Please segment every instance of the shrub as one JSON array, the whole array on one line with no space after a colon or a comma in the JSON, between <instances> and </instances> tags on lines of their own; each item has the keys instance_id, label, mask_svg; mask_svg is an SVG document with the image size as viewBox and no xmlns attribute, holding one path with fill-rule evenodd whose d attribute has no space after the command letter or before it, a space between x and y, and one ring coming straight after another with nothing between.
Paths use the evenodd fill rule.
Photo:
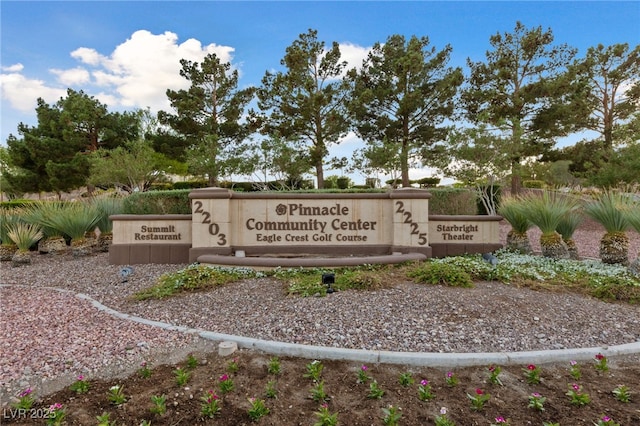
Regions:
<instances>
[{"instance_id":1,"label":"shrub","mask_svg":"<svg viewBox=\"0 0 640 426\"><path fill-rule=\"evenodd\" d=\"M463 270L453 265L439 262L427 262L407 272L407 276L417 282L431 284L440 284L457 287L473 287L473 282L471 276Z\"/></svg>"},{"instance_id":2,"label":"shrub","mask_svg":"<svg viewBox=\"0 0 640 426\"><path fill-rule=\"evenodd\" d=\"M191 190L158 191L134 193L125 198L123 206L123 213L128 214L191 214L191 204L188 196Z\"/></svg>"},{"instance_id":3,"label":"shrub","mask_svg":"<svg viewBox=\"0 0 640 426\"><path fill-rule=\"evenodd\" d=\"M113 224L109 217L109 216L123 213L124 209L124 199L117 197L109 197L107 198L97 198L92 201L93 204L99 213L99 219L97 225L101 233L108 233L112 232Z\"/></svg>"},{"instance_id":4,"label":"shrub","mask_svg":"<svg viewBox=\"0 0 640 426\"><path fill-rule=\"evenodd\" d=\"M522 184L523 187L526 188L543 189L545 186L545 182L541 180L524 180Z\"/></svg>"},{"instance_id":5,"label":"shrub","mask_svg":"<svg viewBox=\"0 0 640 426\"><path fill-rule=\"evenodd\" d=\"M475 192L466 188L435 188L430 189L431 197L429 200L429 213L432 215L473 215L477 214L477 203L476 205L477 196Z\"/></svg>"},{"instance_id":6,"label":"shrub","mask_svg":"<svg viewBox=\"0 0 640 426\"><path fill-rule=\"evenodd\" d=\"M42 232L39 226L34 224L29 224L22 222L8 225L7 234L9 237L16 245L20 251L24 252L28 251L30 247L38 242L43 236Z\"/></svg>"}]
</instances>

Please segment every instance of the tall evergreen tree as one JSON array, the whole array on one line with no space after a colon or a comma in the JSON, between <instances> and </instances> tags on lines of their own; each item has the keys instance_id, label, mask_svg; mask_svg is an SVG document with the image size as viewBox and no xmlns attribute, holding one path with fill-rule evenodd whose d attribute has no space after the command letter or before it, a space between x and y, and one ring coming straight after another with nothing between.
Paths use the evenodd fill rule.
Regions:
<instances>
[{"instance_id":1,"label":"tall evergreen tree","mask_svg":"<svg viewBox=\"0 0 640 426\"><path fill-rule=\"evenodd\" d=\"M351 108L358 134L373 148L369 152L380 152L380 143L398 153L388 158L400 158L402 186L410 186L409 175L409 164L412 157L418 157L425 161L435 144L445 141L449 128L444 123L453 116L457 91L463 80L462 69L447 67L452 49L449 45L439 52L435 47L429 48L429 38L412 36L407 42L402 35L392 35L384 44L376 43L365 61L361 70L351 72L354 86Z\"/></svg>"},{"instance_id":2,"label":"tall evergreen tree","mask_svg":"<svg viewBox=\"0 0 640 426\"><path fill-rule=\"evenodd\" d=\"M326 50L324 42L317 41L317 31L310 29L307 33L302 34L287 49L281 64L287 68L285 72L267 72L258 91L258 108L269 117L264 121L263 132L274 138L283 138L287 140L302 141L308 144L310 161L315 168L318 188L324 188L324 160L328 153L327 147L347 134L349 126L345 104L348 88L346 81L341 78L347 62L341 60L339 45L334 41L330 49Z\"/></svg>"},{"instance_id":3,"label":"tall evergreen tree","mask_svg":"<svg viewBox=\"0 0 640 426\"><path fill-rule=\"evenodd\" d=\"M161 123L168 125L190 145L186 153L191 173L208 177L210 186L217 185L220 177L229 174L243 172L246 167L251 165L241 160L246 149L243 143L251 130L247 123L240 122L247 105L252 99L255 89L251 88L238 90L238 70L231 70L231 63L222 63L218 57L213 53L206 56L201 63L181 59L180 75L192 83L188 89L179 91L167 90L167 95L176 114L160 111L158 117Z\"/></svg>"},{"instance_id":4,"label":"tall evergreen tree","mask_svg":"<svg viewBox=\"0 0 640 426\"><path fill-rule=\"evenodd\" d=\"M584 58L575 62L576 71L587 78L589 88L588 95L588 109L589 115L585 127L600 134L604 149L603 156L606 162L613 154L614 147L619 144L637 141L640 137L640 45L630 50L629 44L616 44L606 47L601 44L595 47L589 48Z\"/></svg>"},{"instance_id":5,"label":"tall evergreen tree","mask_svg":"<svg viewBox=\"0 0 640 426\"><path fill-rule=\"evenodd\" d=\"M566 70L577 50L564 45L552 45L554 38L551 29L543 31L541 27L528 29L518 21L513 32L502 34L498 33L490 37L491 50L486 52L486 62L467 61L471 71L468 86L463 90L462 97L468 119L473 123L490 125L490 129L507 137L509 143L503 147L508 150L511 166L511 192L517 195L521 186L521 163L524 158L541 154L552 145L556 137L563 136L580 127L579 118L583 115L585 108L584 85Z\"/></svg>"}]
</instances>

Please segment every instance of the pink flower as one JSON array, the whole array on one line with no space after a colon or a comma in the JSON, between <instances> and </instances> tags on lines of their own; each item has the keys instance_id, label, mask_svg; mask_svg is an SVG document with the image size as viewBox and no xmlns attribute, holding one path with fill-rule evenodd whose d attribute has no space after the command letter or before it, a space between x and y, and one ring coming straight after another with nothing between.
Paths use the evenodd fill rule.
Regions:
<instances>
[{"instance_id":1,"label":"pink flower","mask_svg":"<svg viewBox=\"0 0 640 426\"><path fill-rule=\"evenodd\" d=\"M328 409L328 402L327 404L326 402L322 404L321 407L325 409Z\"/></svg>"},{"instance_id":2,"label":"pink flower","mask_svg":"<svg viewBox=\"0 0 640 426\"><path fill-rule=\"evenodd\" d=\"M580 386L577 384L573 384L572 387L575 391L579 391L580 390Z\"/></svg>"},{"instance_id":3,"label":"pink flower","mask_svg":"<svg viewBox=\"0 0 640 426\"><path fill-rule=\"evenodd\" d=\"M478 388L475 391L477 395L482 395L484 393L482 389Z\"/></svg>"},{"instance_id":4,"label":"pink flower","mask_svg":"<svg viewBox=\"0 0 640 426\"><path fill-rule=\"evenodd\" d=\"M368 369L369 368L365 365L362 365L361 368L362 371L367 371Z\"/></svg>"},{"instance_id":5,"label":"pink flower","mask_svg":"<svg viewBox=\"0 0 640 426\"><path fill-rule=\"evenodd\" d=\"M77 378L77 380L82 381L84 380L84 376L83 375L79 375Z\"/></svg>"},{"instance_id":6,"label":"pink flower","mask_svg":"<svg viewBox=\"0 0 640 426\"><path fill-rule=\"evenodd\" d=\"M504 417L500 416L495 418L496 423L506 423L506 419L505 421Z\"/></svg>"},{"instance_id":7,"label":"pink flower","mask_svg":"<svg viewBox=\"0 0 640 426\"><path fill-rule=\"evenodd\" d=\"M27 388L18 395L20 398L25 397L31 394L32 393L32 389L31 388Z\"/></svg>"},{"instance_id":8,"label":"pink flower","mask_svg":"<svg viewBox=\"0 0 640 426\"><path fill-rule=\"evenodd\" d=\"M449 378L453 377L453 372L449 371L450 372L447 372L446 376Z\"/></svg>"},{"instance_id":9,"label":"pink flower","mask_svg":"<svg viewBox=\"0 0 640 426\"><path fill-rule=\"evenodd\" d=\"M574 360L571 360L570 363L571 366L574 366L578 363Z\"/></svg>"},{"instance_id":10,"label":"pink flower","mask_svg":"<svg viewBox=\"0 0 640 426\"><path fill-rule=\"evenodd\" d=\"M528 365L527 368L528 370L532 370L532 371L536 369L536 366L532 364Z\"/></svg>"},{"instance_id":11,"label":"pink flower","mask_svg":"<svg viewBox=\"0 0 640 426\"><path fill-rule=\"evenodd\" d=\"M541 394L536 392L532 393L532 396L536 398L542 397L541 396Z\"/></svg>"},{"instance_id":12,"label":"pink flower","mask_svg":"<svg viewBox=\"0 0 640 426\"><path fill-rule=\"evenodd\" d=\"M424 386L428 385L428 381L424 379L419 383L423 386Z\"/></svg>"},{"instance_id":13,"label":"pink flower","mask_svg":"<svg viewBox=\"0 0 640 426\"><path fill-rule=\"evenodd\" d=\"M222 381L227 381L229 378L230 377L226 374L222 374L224 375L220 376L219 380Z\"/></svg>"},{"instance_id":14,"label":"pink flower","mask_svg":"<svg viewBox=\"0 0 640 426\"><path fill-rule=\"evenodd\" d=\"M491 372L495 371L496 368L495 365L492 365L488 367L488 370Z\"/></svg>"},{"instance_id":15,"label":"pink flower","mask_svg":"<svg viewBox=\"0 0 640 426\"><path fill-rule=\"evenodd\" d=\"M607 421L611 421L611 418L607 416L604 416L602 419L602 421L609 422Z\"/></svg>"},{"instance_id":16,"label":"pink flower","mask_svg":"<svg viewBox=\"0 0 640 426\"><path fill-rule=\"evenodd\" d=\"M63 408L63 405L60 403L55 403L49 407L49 411L54 411L59 410Z\"/></svg>"}]
</instances>

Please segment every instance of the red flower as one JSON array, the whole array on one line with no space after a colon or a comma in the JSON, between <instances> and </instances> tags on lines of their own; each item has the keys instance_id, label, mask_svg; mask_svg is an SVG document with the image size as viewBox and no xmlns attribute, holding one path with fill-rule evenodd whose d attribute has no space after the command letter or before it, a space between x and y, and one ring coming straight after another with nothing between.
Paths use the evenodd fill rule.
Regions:
<instances>
[{"instance_id":1,"label":"red flower","mask_svg":"<svg viewBox=\"0 0 640 426\"><path fill-rule=\"evenodd\" d=\"M600 361L604 359L605 358L603 354L599 353L594 357L599 361Z\"/></svg>"},{"instance_id":2,"label":"red flower","mask_svg":"<svg viewBox=\"0 0 640 426\"><path fill-rule=\"evenodd\" d=\"M535 370L536 368L536 366L532 364L531 364L527 366L527 369L530 370Z\"/></svg>"},{"instance_id":3,"label":"red flower","mask_svg":"<svg viewBox=\"0 0 640 426\"><path fill-rule=\"evenodd\" d=\"M478 388L475 391L477 395L482 395L484 393L482 389Z\"/></svg>"}]
</instances>

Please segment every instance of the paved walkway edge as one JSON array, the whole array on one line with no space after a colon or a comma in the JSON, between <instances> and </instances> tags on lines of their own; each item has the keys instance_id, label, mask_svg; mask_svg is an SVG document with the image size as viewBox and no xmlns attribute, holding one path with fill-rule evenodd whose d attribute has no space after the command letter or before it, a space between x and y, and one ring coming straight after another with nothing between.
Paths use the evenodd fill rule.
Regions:
<instances>
[{"instance_id":1,"label":"paved walkway edge","mask_svg":"<svg viewBox=\"0 0 640 426\"><path fill-rule=\"evenodd\" d=\"M312 359L355 361L365 363L385 363L412 366L447 367L451 368L458 367L483 366L491 364L504 365L514 365L537 364L593 360L596 354L601 353L610 359L621 356L640 354L640 341L621 345L570 349L530 351L508 352L452 353L401 352L352 349L306 345L264 340L220 333L170 324L120 312L106 306L87 295L56 288L47 288L73 295L92 304L96 309L119 318L167 330L192 334L211 341L229 341L236 342L239 348L258 350L273 355L297 357Z\"/></svg>"}]
</instances>

